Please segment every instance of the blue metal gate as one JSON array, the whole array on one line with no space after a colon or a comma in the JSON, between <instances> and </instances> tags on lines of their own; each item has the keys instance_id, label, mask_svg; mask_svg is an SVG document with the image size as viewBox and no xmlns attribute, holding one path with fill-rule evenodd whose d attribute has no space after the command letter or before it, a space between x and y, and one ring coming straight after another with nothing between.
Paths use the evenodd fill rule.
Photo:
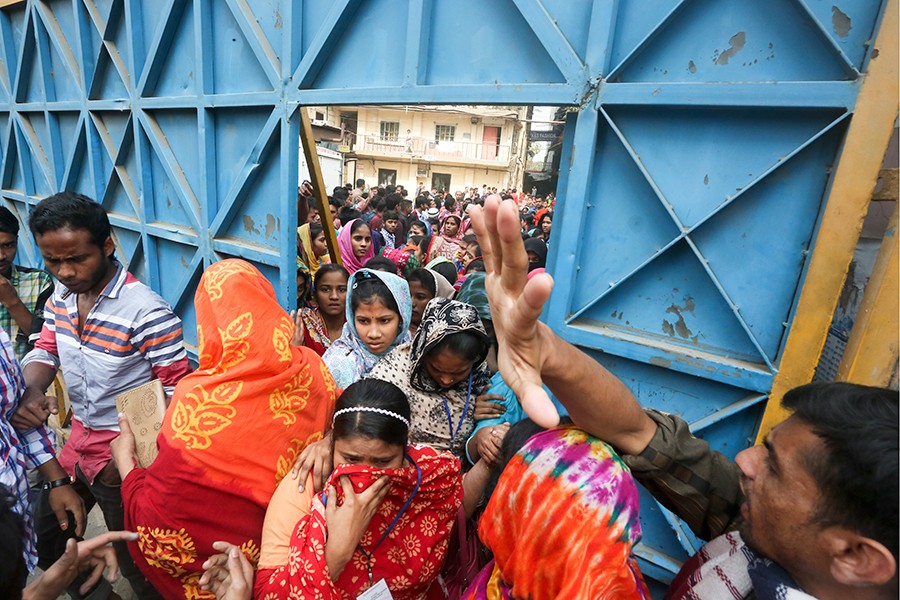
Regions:
<instances>
[{"instance_id":1,"label":"blue metal gate","mask_svg":"<svg viewBox=\"0 0 900 600\"><path fill-rule=\"evenodd\" d=\"M30 206L54 191L73 188L100 200L110 213L120 256L135 274L163 295L184 319L187 338L194 343L192 295L203 267L226 256L252 259L271 280L286 307L295 293L294 248L300 106L317 104L426 103L574 105L567 127L551 268L559 282L545 317L563 336L586 348L631 386L643 403L686 415L697 432L731 456L752 442L782 354L829 179L850 119L882 6L878 0L593 0L159 0L32 0L0 10L0 141L3 200L25 220ZM643 569L664 582L697 543L674 519L645 498ZM39 257L23 236L19 260L37 265Z\"/></svg>"}]
</instances>

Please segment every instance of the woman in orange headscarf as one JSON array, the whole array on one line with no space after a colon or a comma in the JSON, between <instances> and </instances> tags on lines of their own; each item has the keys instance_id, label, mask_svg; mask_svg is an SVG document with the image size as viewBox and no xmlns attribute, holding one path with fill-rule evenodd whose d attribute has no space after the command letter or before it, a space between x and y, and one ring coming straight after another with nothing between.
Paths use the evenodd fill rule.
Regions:
<instances>
[{"instance_id":1,"label":"woman in orange headscarf","mask_svg":"<svg viewBox=\"0 0 900 600\"><path fill-rule=\"evenodd\" d=\"M321 438L333 411L336 391L334 381L321 359L310 349L289 345L295 324L280 307L271 284L247 262L231 259L214 264L204 273L195 297L199 348L199 368L177 384L158 437L159 457L146 469L133 467L133 447L116 448L113 455L121 474L126 528L140 533L139 540L128 545L138 567L165 598L213 598L197 586L204 561L213 553L212 542L225 539L239 546L254 564L258 557L262 526L268 504L278 484L305 446ZM130 434L126 421L122 439Z\"/></svg>"}]
</instances>

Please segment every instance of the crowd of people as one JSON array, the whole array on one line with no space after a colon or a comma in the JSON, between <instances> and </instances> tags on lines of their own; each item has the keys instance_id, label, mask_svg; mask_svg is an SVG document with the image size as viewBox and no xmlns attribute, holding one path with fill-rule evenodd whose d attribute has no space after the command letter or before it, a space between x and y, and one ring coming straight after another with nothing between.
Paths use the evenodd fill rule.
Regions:
<instances>
[{"instance_id":1,"label":"crowd of people","mask_svg":"<svg viewBox=\"0 0 900 600\"><path fill-rule=\"evenodd\" d=\"M732 462L695 437L679 416L643 408L623 382L537 320L553 286L545 269L552 228L553 200L484 187L448 194L418 188L412 200L403 188L367 189L361 180L356 187L335 189L330 199L332 219L321 219L307 184L301 188L297 255L298 309L286 313L267 278L243 259L222 260L205 269L196 292L197 362L188 363L181 322L166 302L126 271L116 258L108 218L99 203L67 191L39 202L28 225L55 284L39 277L29 293L10 293L28 270L11 270L19 223L0 214L0 295L12 332L0 331L0 481L4 494L0 530L2 597L53 598L65 590L74 598L114 598L108 581L121 571L139 598L514 599L650 598L634 552L641 535L638 482L709 543L685 563L667 592L672 599L896 597L898 584L898 392L844 383L801 385L782 400L793 415ZM137 465L135 432L116 408L115 395L155 379L162 381L168 402L152 465ZM61 370L74 411L70 435L59 452L46 419L58 411L57 400L44 392ZM86 512L98 503L110 533L82 542ZM329 261L325 228L334 225L341 261ZM43 483L30 490L26 472L37 468ZM26 586L26 575L39 566L46 571Z\"/></svg>"}]
</instances>

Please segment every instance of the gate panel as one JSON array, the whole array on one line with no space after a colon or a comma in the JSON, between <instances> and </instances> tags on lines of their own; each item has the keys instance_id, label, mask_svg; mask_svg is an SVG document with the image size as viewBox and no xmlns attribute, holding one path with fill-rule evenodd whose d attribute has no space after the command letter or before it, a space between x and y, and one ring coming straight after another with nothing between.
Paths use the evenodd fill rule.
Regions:
<instances>
[{"instance_id":1,"label":"gate panel","mask_svg":"<svg viewBox=\"0 0 900 600\"><path fill-rule=\"evenodd\" d=\"M612 63L588 108L581 108L565 150L580 161L572 163L555 223L557 232L549 263L557 282L546 316L553 328L575 344L604 352L596 358L627 383L643 404L683 415L696 434L730 457L754 441L780 362L833 166L854 106L864 48L847 40L841 9L834 5L835 21L822 24L805 2L693 2L655 3L647 15L630 3L620 3L611 46ZM697 541L676 519L644 494L642 508L645 537L640 553L642 570L663 581L669 580L680 562L696 550ZM860 21L873 27L877 5L856 13Z\"/></svg>"},{"instance_id":2,"label":"gate panel","mask_svg":"<svg viewBox=\"0 0 900 600\"><path fill-rule=\"evenodd\" d=\"M573 2L564 0L162 0L33 0L0 10L0 195L25 225L31 205L58 189L75 189L100 201L110 213L118 255L136 275L162 294L183 318L188 343L196 342L192 295L205 265L235 255L251 260L269 277L285 307L294 306L296 201L299 127L297 111L311 104L554 104L578 107L567 119L551 269L558 283L545 317L564 337L584 347L628 384L644 404L683 414L697 433L730 456L751 443L780 365L834 162L853 111L882 7L878 0L670 0ZM671 515L644 497L645 544L640 550L644 572L665 581L698 543ZM39 265L39 255L22 235L20 262Z\"/></svg>"}]
</instances>

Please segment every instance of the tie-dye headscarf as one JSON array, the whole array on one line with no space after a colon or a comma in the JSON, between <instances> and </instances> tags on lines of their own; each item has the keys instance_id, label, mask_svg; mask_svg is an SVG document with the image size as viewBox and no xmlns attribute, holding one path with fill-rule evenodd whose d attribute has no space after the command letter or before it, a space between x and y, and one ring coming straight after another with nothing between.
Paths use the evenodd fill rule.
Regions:
<instances>
[{"instance_id":1,"label":"tie-dye headscarf","mask_svg":"<svg viewBox=\"0 0 900 600\"><path fill-rule=\"evenodd\" d=\"M607 444L576 428L568 427L542 432L532 437L504 469L479 525L479 536L496 557L479 575L463 597L469 600L520 599L542 600L563 599L649 599L649 594L632 554L633 547L641 538L637 487L627 467Z\"/></svg>"}]
</instances>

